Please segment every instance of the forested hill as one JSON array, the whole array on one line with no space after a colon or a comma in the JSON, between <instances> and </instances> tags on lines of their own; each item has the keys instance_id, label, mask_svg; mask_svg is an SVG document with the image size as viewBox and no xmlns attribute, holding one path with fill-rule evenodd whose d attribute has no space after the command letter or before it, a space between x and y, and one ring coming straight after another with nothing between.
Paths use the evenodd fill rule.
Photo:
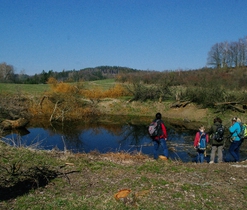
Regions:
<instances>
[{"instance_id":1,"label":"forested hill","mask_svg":"<svg viewBox=\"0 0 247 210\"><path fill-rule=\"evenodd\" d=\"M98 80L112 78L121 73L127 73L139 71L139 70L134 69L125 67L113 66L97 66L99 67L90 68L86 68L78 70L71 70L59 72L52 72L48 72L46 78L48 78L51 76L55 78L59 81L66 81L70 82L85 81Z\"/></svg>"},{"instance_id":2,"label":"forested hill","mask_svg":"<svg viewBox=\"0 0 247 210\"><path fill-rule=\"evenodd\" d=\"M70 82L87 81L107 79L116 77L116 75L120 74L124 74L142 71L140 70L134 69L126 67L114 66L101 66L90 68L86 68L78 70L72 69L74 70L64 70L60 72L54 72L52 69L47 72L43 70L40 74L31 75L23 74L14 74L14 71L12 66L5 63L1 63L3 64L0 64L0 82L15 83L37 84L42 83L46 83L49 77L54 77L56 80L66 82ZM1 69L5 70L1 75ZM9 69L8 73L6 73L6 69Z\"/></svg>"}]
</instances>

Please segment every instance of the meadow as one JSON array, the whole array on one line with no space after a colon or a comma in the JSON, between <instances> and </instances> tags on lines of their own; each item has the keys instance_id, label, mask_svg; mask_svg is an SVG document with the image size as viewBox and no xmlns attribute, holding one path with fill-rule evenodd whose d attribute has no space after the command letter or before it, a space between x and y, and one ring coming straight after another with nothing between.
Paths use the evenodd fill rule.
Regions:
<instances>
[{"instance_id":1,"label":"meadow","mask_svg":"<svg viewBox=\"0 0 247 210\"><path fill-rule=\"evenodd\" d=\"M20 92L24 93L25 94L40 95L50 90L50 88L51 88L49 84L24 84L6 83L0 83L0 93L16 94ZM114 86L116 83L114 79L107 79L103 80L99 80L93 81L82 82L82 84L84 87L84 88L88 89L97 87L101 89L106 90ZM76 85L78 83L72 83L72 85Z\"/></svg>"},{"instance_id":2,"label":"meadow","mask_svg":"<svg viewBox=\"0 0 247 210\"><path fill-rule=\"evenodd\" d=\"M11 147L0 140L0 209L105 209L109 210L124 209L245 209L247 204L246 161L237 164L233 163L207 164L183 163L179 161L163 160L155 160L142 154L114 153L101 154L96 151L86 154L72 154L67 151L39 151L34 148L20 147ZM200 116L200 120L210 125L215 115L220 115L224 119L236 114L233 110L215 114L213 109L199 107L192 105L180 108L170 109L172 101L135 101L131 102L123 96L114 97L114 94L119 94L119 88L113 89L117 85L113 79L98 81L67 84L40 84L34 85L0 84L1 99L7 103L3 107L8 107L13 103L17 102L18 107L25 107L34 116L45 117L52 122L64 119L60 117L63 112L65 119L74 119L78 116L85 118L89 114L95 115L104 113L108 114L147 115L153 116L159 109L166 115L181 121L185 119L192 123ZM245 113L241 113L242 117L245 118ZM110 94L105 98L105 93ZM42 97L46 95L49 99Z\"/></svg>"}]
</instances>

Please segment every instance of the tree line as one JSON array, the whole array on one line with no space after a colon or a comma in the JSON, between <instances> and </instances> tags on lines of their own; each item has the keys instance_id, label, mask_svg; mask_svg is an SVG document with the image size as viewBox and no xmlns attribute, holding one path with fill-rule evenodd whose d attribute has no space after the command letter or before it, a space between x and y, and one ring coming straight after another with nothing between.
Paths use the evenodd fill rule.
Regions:
<instances>
[{"instance_id":1,"label":"tree line","mask_svg":"<svg viewBox=\"0 0 247 210\"><path fill-rule=\"evenodd\" d=\"M106 79L113 78L120 73L125 73L134 72L138 71L138 70L126 67L112 66L102 66L91 68L86 68L78 70L66 70L68 71L63 70L62 72L54 72L52 69L47 72L43 70L40 74L30 75L32 76L25 74L23 70L19 74L15 74L14 69L12 65L9 65L4 62L5 63L0 63L0 82L10 83L33 84L43 84L47 83L48 79L51 77L55 78L57 81L64 82L71 82L90 81Z\"/></svg>"},{"instance_id":2,"label":"tree line","mask_svg":"<svg viewBox=\"0 0 247 210\"><path fill-rule=\"evenodd\" d=\"M208 62L207 60L208 65L212 66L216 68L221 68L238 67L242 67L247 66L247 36L243 38L241 38L237 41L230 42L224 41L226 42L217 43L212 46L208 54Z\"/></svg>"}]
</instances>

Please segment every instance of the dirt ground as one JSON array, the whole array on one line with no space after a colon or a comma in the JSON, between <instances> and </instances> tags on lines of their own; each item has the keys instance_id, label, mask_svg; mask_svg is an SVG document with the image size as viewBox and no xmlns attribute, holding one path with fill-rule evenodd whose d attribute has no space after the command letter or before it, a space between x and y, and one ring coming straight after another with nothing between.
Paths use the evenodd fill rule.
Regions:
<instances>
[{"instance_id":1,"label":"dirt ground","mask_svg":"<svg viewBox=\"0 0 247 210\"><path fill-rule=\"evenodd\" d=\"M102 100L98 105L99 110L103 113L110 114L108 113L120 114L124 112L124 111L128 111L132 109L132 112L127 113L129 114L144 115L154 116L157 112L161 112L163 115L163 117L186 120L191 121L205 121L206 118L210 115L208 109L202 109L191 103L184 107L180 108L169 108L171 107L171 103L167 102L135 102L135 101L130 103L121 101L122 100L114 99L108 99L106 100ZM115 107L120 107L117 109L113 107Z\"/></svg>"},{"instance_id":2,"label":"dirt ground","mask_svg":"<svg viewBox=\"0 0 247 210\"><path fill-rule=\"evenodd\" d=\"M166 110L165 115L169 118L181 119L185 120L196 121L204 121L209 115L208 109L200 109L193 104L189 104L185 107L181 108L170 108L167 112Z\"/></svg>"}]
</instances>

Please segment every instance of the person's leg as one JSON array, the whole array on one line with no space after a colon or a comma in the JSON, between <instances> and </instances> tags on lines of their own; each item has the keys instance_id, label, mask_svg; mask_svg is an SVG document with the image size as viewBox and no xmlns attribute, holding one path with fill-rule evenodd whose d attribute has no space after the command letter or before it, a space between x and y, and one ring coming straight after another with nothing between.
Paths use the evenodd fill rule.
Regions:
<instances>
[{"instance_id":1,"label":"person's leg","mask_svg":"<svg viewBox=\"0 0 247 210\"><path fill-rule=\"evenodd\" d=\"M199 163L201 162L201 152L198 148L197 151L197 153L196 162Z\"/></svg>"},{"instance_id":2,"label":"person's leg","mask_svg":"<svg viewBox=\"0 0 247 210\"><path fill-rule=\"evenodd\" d=\"M233 141L230 146L229 151L229 153L233 156L234 160L234 161L238 161L238 157L239 158L237 154L236 153L236 149L238 148L239 144L235 141Z\"/></svg>"},{"instance_id":3,"label":"person's leg","mask_svg":"<svg viewBox=\"0 0 247 210\"><path fill-rule=\"evenodd\" d=\"M217 148L217 146L212 146L210 157L210 163L213 163L215 160L215 155Z\"/></svg>"},{"instance_id":4,"label":"person's leg","mask_svg":"<svg viewBox=\"0 0 247 210\"><path fill-rule=\"evenodd\" d=\"M158 159L158 152L159 146L159 142L154 140L153 143L153 149L154 159Z\"/></svg>"},{"instance_id":5,"label":"person's leg","mask_svg":"<svg viewBox=\"0 0 247 210\"><path fill-rule=\"evenodd\" d=\"M239 142L237 142L238 147L237 145L235 151L237 157L236 162L239 162L240 160L240 147L242 143L240 140Z\"/></svg>"},{"instance_id":6,"label":"person's leg","mask_svg":"<svg viewBox=\"0 0 247 210\"><path fill-rule=\"evenodd\" d=\"M217 160L218 163L223 162L223 145L219 146L218 147L218 162Z\"/></svg>"},{"instance_id":7,"label":"person's leg","mask_svg":"<svg viewBox=\"0 0 247 210\"><path fill-rule=\"evenodd\" d=\"M197 162L202 163L204 162L204 151L199 150L198 154L199 152L199 161Z\"/></svg>"},{"instance_id":8,"label":"person's leg","mask_svg":"<svg viewBox=\"0 0 247 210\"><path fill-rule=\"evenodd\" d=\"M168 159L169 152L168 154L168 149L166 141L164 139L160 139L160 143L163 149L163 155L167 157Z\"/></svg>"}]
</instances>

